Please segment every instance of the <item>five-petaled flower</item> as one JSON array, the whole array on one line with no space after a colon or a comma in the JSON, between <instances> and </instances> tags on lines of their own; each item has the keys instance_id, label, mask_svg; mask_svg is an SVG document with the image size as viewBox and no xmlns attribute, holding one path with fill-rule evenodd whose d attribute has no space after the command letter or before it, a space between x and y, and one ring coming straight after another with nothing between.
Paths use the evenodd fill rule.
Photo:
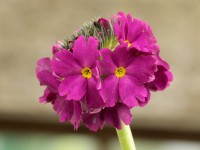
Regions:
<instances>
[{"instance_id":1,"label":"five-petaled flower","mask_svg":"<svg viewBox=\"0 0 200 150\"><path fill-rule=\"evenodd\" d=\"M129 49L127 44L122 44L117 46L113 52L108 49L103 49L100 51L103 58L99 63L100 74L105 77L102 83L102 88L100 91L101 96L106 102L106 106L112 107L118 102L124 103L131 108L134 106L138 106L146 104L149 98L149 91L145 84L154 79L154 72L156 71L155 58L151 56L138 53L131 49Z\"/></svg>"},{"instance_id":2,"label":"five-petaled flower","mask_svg":"<svg viewBox=\"0 0 200 150\"><path fill-rule=\"evenodd\" d=\"M114 21L114 30L115 34L118 39L120 44L124 43L128 43L128 47L131 47L137 49L138 51L152 53L156 53L158 50L159 52L159 46L157 45L157 41L155 37L152 32L151 28L150 27L146 22L141 20L137 18L132 19L131 15L130 14L126 15L124 13L120 12L119 12L117 17L113 17Z\"/></svg>"},{"instance_id":3,"label":"five-petaled flower","mask_svg":"<svg viewBox=\"0 0 200 150\"><path fill-rule=\"evenodd\" d=\"M73 48L73 53L69 51L65 50L62 50L56 53L52 61L52 68L55 72L62 80L58 88L59 95L62 96L66 96L66 100L86 101L87 107L91 108L92 109L97 108L101 108L104 104L103 100L100 96L98 90L100 87L100 79L99 72L97 68L97 61L99 54L98 47L98 43L97 39L93 37L89 37L87 41L85 37L84 36L80 36L75 42Z\"/></svg>"}]
</instances>

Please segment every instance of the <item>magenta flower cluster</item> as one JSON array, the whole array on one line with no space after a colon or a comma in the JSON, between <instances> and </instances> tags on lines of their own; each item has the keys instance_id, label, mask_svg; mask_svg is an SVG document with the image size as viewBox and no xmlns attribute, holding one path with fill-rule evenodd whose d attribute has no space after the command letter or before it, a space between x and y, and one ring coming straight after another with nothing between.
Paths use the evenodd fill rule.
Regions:
<instances>
[{"instance_id":1,"label":"magenta flower cluster","mask_svg":"<svg viewBox=\"0 0 200 150\"><path fill-rule=\"evenodd\" d=\"M99 48L100 42L96 36L90 36L80 35L72 42L73 44L72 48L68 49L64 47L62 42L58 42L52 47L53 54L53 58L43 58L38 61L36 72L41 85L45 85L46 87L44 94L40 99L40 102L48 102L52 103L54 109L60 117L60 121L63 122L69 121L74 127L76 130L82 122L87 128L93 131L104 128L105 123L120 130L122 126L122 122L127 125L131 124L132 116L130 111L133 107L140 106L145 106L149 100L151 91L160 91L165 89L172 80L172 74L169 70L169 66L159 55L159 47L149 25L143 21L120 12L117 16L112 16L111 21L103 18L99 19L99 23L103 26L105 30L109 30L109 24L113 29L117 44L112 50L109 47Z\"/></svg>"}]
</instances>

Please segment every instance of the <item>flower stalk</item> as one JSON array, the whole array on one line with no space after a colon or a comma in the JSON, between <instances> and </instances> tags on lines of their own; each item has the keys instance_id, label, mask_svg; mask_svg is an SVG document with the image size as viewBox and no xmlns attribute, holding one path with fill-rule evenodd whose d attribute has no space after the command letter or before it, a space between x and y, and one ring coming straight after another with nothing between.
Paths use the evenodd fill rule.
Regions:
<instances>
[{"instance_id":1,"label":"flower stalk","mask_svg":"<svg viewBox=\"0 0 200 150\"><path fill-rule=\"evenodd\" d=\"M136 150L135 144L134 141L131 130L129 125L124 125L126 124L122 123L122 129L120 130L116 129L116 130L118 137L119 142L121 147L121 150Z\"/></svg>"}]
</instances>

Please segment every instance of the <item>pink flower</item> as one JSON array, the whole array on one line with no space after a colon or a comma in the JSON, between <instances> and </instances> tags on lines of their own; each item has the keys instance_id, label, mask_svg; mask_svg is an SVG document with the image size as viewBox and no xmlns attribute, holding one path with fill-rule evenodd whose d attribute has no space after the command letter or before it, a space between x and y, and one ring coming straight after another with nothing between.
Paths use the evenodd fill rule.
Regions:
<instances>
[{"instance_id":1,"label":"pink flower","mask_svg":"<svg viewBox=\"0 0 200 150\"><path fill-rule=\"evenodd\" d=\"M73 53L69 51L65 50L62 50L56 53L53 60L52 61L52 68L53 70L62 80L58 88L58 93L59 91L60 96L66 96L66 100L78 100L76 101L85 100L86 102L88 107L93 108L98 108L104 105L104 103L98 92L100 81L99 73L97 68L97 64L96 64L99 53L98 52L98 42L95 38L91 37L89 37L87 42L84 36L80 36L75 42L73 48Z\"/></svg>"},{"instance_id":2,"label":"pink flower","mask_svg":"<svg viewBox=\"0 0 200 150\"><path fill-rule=\"evenodd\" d=\"M131 15L126 15L122 12L120 12L119 11L118 16L114 17L114 30L116 37L117 37L120 44L124 43L128 43L128 47L134 48L140 51L140 52L155 53L159 51L159 46L157 45L157 41L153 34L151 29L149 25L144 21L142 21L136 18L132 19Z\"/></svg>"},{"instance_id":3,"label":"pink flower","mask_svg":"<svg viewBox=\"0 0 200 150\"><path fill-rule=\"evenodd\" d=\"M154 72L156 71L155 58L151 56L137 53L133 53L132 49L128 49L127 44L122 44L115 48L113 52L108 49L103 49L100 51L103 58L99 62L100 75L104 77L102 84L102 89L101 87L100 93L105 102L107 107L113 107L117 102L121 102L125 104L131 108L134 106L138 106L146 104L149 98L149 91L145 84L154 79Z\"/></svg>"},{"instance_id":4,"label":"pink flower","mask_svg":"<svg viewBox=\"0 0 200 150\"><path fill-rule=\"evenodd\" d=\"M120 44L127 43L129 48L135 50L139 52L146 53L146 55L152 55L156 60L156 64L157 70L154 74L156 78L152 81L146 84L148 89L154 91L160 90L159 91L163 90L167 87L168 87L170 82L172 82L173 78L172 73L168 70L170 69L168 64L163 60L161 58L159 55L160 49L159 51L159 46L157 45L157 41L151 30L150 26L144 21L142 21L136 18L132 19L131 15L130 14L126 15L122 12L119 12L117 16L113 17L114 21L114 29L116 37L117 37Z\"/></svg>"}]
</instances>

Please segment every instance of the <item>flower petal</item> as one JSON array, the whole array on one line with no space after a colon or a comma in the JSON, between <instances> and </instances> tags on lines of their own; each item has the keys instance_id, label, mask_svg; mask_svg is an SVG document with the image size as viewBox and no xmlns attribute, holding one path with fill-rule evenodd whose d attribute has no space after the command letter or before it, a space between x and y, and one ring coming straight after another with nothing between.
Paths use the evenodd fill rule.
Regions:
<instances>
[{"instance_id":1,"label":"flower petal","mask_svg":"<svg viewBox=\"0 0 200 150\"><path fill-rule=\"evenodd\" d=\"M72 119L73 111L74 111L73 108L73 101L66 101L64 97L58 97L55 102L53 106L53 107L56 112L60 117L60 122L64 122L70 120L71 117Z\"/></svg>"},{"instance_id":2,"label":"flower petal","mask_svg":"<svg viewBox=\"0 0 200 150\"><path fill-rule=\"evenodd\" d=\"M59 41L55 41L57 42L52 46L52 53L54 54L59 51L62 50L67 50L62 47L63 46L63 42Z\"/></svg>"},{"instance_id":3,"label":"flower petal","mask_svg":"<svg viewBox=\"0 0 200 150\"><path fill-rule=\"evenodd\" d=\"M133 22L129 24L129 31L127 36L127 40L131 42L132 43L133 42L139 37L143 30L143 21L139 20L138 18L134 18Z\"/></svg>"},{"instance_id":4,"label":"flower petal","mask_svg":"<svg viewBox=\"0 0 200 150\"><path fill-rule=\"evenodd\" d=\"M91 68L92 72L92 77L94 81L95 79L96 88L99 90L101 87L101 80L99 72L99 68L98 70L97 66Z\"/></svg>"},{"instance_id":5,"label":"flower petal","mask_svg":"<svg viewBox=\"0 0 200 150\"><path fill-rule=\"evenodd\" d=\"M127 74L132 75L138 79L141 83L147 82L154 79L154 72L157 70L156 65L156 59L150 55L137 55L134 57L133 55L132 61L126 68L126 70Z\"/></svg>"},{"instance_id":6,"label":"flower petal","mask_svg":"<svg viewBox=\"0 0 200 150\"><path fill-rule=\"evenodd\" d=\"M45 85L49 87L52 91L56 92L59 84L59 82L54 75L50 72L46 70L42 71L37 73L37 78L39 79L40 83L40 85Z\"/></svg>"},{"instance_id":7,"label":"flower petal","mask_svg":"<svg viewBox=\"0 0 200 150\"><path fill-rule=\"evenodd\" d=\"M50 66L50 58L43 58L39 60L38 60L37 64L36 73L38 80L40 81L40 85L45 85L49 87L53 92L56 92L57 90L58 84L59 86L59 81L57 79L53 74Z\"/></svg>"},{"instance_id":8,"label":"flower petal","mask_svg":"<svg viewBox=\"0 0 200 150\"><path fill-rule=\"evenodd\" d=\"M101 49L100 52L102 58L103 59L98 61L98 65L100 72L101 77L102 75L105 76L111 74L113 74L114 73L116 68L117 68L114 62L113 63L112 55L112 51L109 49L103 48L105 49Z\"/></svg>"},{"instance_id":9,"label":"flower petal","mask_svg":"<svg viewBox=\"0 0 200 150\"><path fill-rule=\"evenodd\" d=\"M98 113L92 114L86 113L88 114L84 114L83 117L83 122L87 128L88 128L92 131L96 132L99 128L102 129L104 125L104 121L102 113Z\"/></svg>"},{"instance_id":10,"label":"flower petal","mask_svg":"<svg viewBox=\"0 0 200 150\"><path fill-rule=\"evenodd\" d=\"M126 125L130 125L132 119L132 115L130 111L130 108L127 106L123 104L119 103L115 106L118 113L119 117Z\"/></svg>"},{"instance_id":11,"label":"flower petal","mask_svg":"<svg viewBox=\"0 0 200 150\"><path fill-rule=\"evenodd\" d=\"M54 103L54 101L55 101L57 97L57 93L52 92L52 90L51 90L47 87L44 92L43 96L40 97L39 100L40 103L44 103L44 102L48 103L49 102Z\"/></svg>"},{"instance_id":12,"label":"flower petal","mask_svg":"<svg viewBox=\"0 0 200 150\"><path fill-rule=\"evenodd\" d=\"M109 75L109 76L105 78L102 84L102 89L100 90L100 94L103 99L105 102L107 107L113 107L115 104L119 99L118 84L118 78L114 75Z\"/></svg>"},{"instance_id":13,"label":"flower petal","mask_svg":"<svg viewBox=\"0 0 200 150\"><path fill-rule=\"evenodd\" d=\"M81 122L82 116L82 111L80 103L81 102L73 101L73 104L74 112L70 120L70 123L75 126L73 127L76 129L80 128L79 127Z\"/></svg>"},{"instance_id":14,"label":"flower petal","mask_svg":"<svg viewBox=\"0 0 200 150\"><path fill-rule=\"evenodd\" d=\"M147 89L147 96L146 96L144 101L142 101L138 100L138 103L140 107L143 107L149 102L150 98L150 91L151 90Z\"/></svg>"},{"instance_id":15,"label":"flower petal","mask_svg":"<svg viewBox=\"0 0 200 150\"><path fill-rule=\"evenodd\" d=\"M167 70L162 66L159 65L158 67L158 71L156 72L155 73L155 79L151 82L147 84L147 86L150 90L155 91L161 91L163 90L170 85L169 83L173 80L173 76L171 72Z\"/></svg>"},{"instance_id":16,"label":"flower petal","mask_svg":"<svg viewBox=\"0 0 200 150\"><path fill-rule=\"evenodd\" d=\"M127 43L123 44L122 44L116 47L112 54L112 58L117 67L121 67L121 66L125 67L130 64L133 58L134 53L133 52L135 51L133 51L129 49L128 50Z\"/></svg>"},{"instance_id":17,"label":"flower petal","mask_svg":"<svg viewBox=\"0 0 200 150\"><path fill-rule=\"evenodd\" d=\"M37 61L37 64L36 73L46 70L51 72L50 62L50 58L46 57L47 58L42 58Z\"/></svg>"},{"instance_id":18,"label":"flower petal","mask_svg":"<svg viewBox=\"0 0 200 150\"><path fill-rule=\"evenodd\" d=\"M139 106L138 100L139 101L145 101L146 96L147 98L148 93L147 89L142 85L139 83L138 83L137 79L132 76L128 75L124 76L125 77L120 78L119 83L119 92L121 100L123 103L130 107Z\"/></svg>"},{"instance_id":19,"label":"flower petal","mask_svg":"<svg viewBox=\"0 0 200 150\"><path fill-rule=\"evenodd\" d=\"M157 65L162 66L167 70L169 70L170 69L169 64L160 57L159 53L158 53L155 55L154 56L157 62L156 63Z\"/></svg>"},{"instance_id":20,"label":"flower petal","mask_svg":"<svg viewBox=\"0 0 200 150\"><path fill-rule=\"evenodd\" d=\"M97 89L96 84L97 84L95 80L93 79L95 78L91 78L89 79L88 80L88 85L86 95L86 100L88 105L90 109L94 109L103 107L104 106L104 102L100 95L98 90Z\"/></svg>"},{"instance_id":21,"label":"flower petal","mask_svg":"<svg viewBox=\"0 0 200 150\"><path fill-rule=\"evenodd\" d=\"M142 52L152 53L155 54L157 52L159 52L159 46L157 45L157 41L154 35L153 34L151 29L149 25L143 21L143 27L142 31L140 35L136 40L132 42L132 47L136 48L137 49Z\"/></svg>"},{"instance_id":22,"label":"flower petal","mask_svg":"<svg viewBox=\"0 0 200 150\"><path fill-rule=\"evenodd\" d=\"M80 103L76 101L70 100L72 101L66 101L64 97L59 97L55 102L53 108L54 106L54 109L60 117L60 122L70 121L71 124L75 126L74 127L76 130L80 125L80 124L82 117L82 111Z\"/></svg>"},{"instance_id":23,"label":"flower petal","mask_svg":"<svg viewBox=\"0 0 200 150\"><path fill-rule=\"evenodd\" d=\"M121 121L119 117L119 115L115 107L108 107L110 108L105 108L103 112L105 121L107 124L115 128L120 129L122 128Z\"/></svg>"},{"instance_id":24,"label":"flower petal","mask_svg":"<svg viewBox=\"0 0 200 150\"><path fill-rule=\"evenodd\" d=\"M129 125L131 123L132 117L130 110L131 109L127 106L121 103L117 103L114 107L105 108L103 111L105 122L106 120L106 123L118 129L121 129L122 127L121 121L122 121L127 125Z\"/></svg>"},{"instance_id":25,"label":"flower petal","mask_svg":"<svg viewBox=\"0 0 200 150\"><path fill-rule=\"evenodd\" d=\"M74 76L69 76L64 79L59 86L58 89L60 96L66 96L66 99L69 100L73 99L74 100L80 100L84 96L86 92L87 80L81 75L72 75Z\"/></svg>"},{"instance_id":26,"label":"flower petal","mask_svg":"<svg viewBox=\"0 0 200 150\"><path fill-rule=\"evenodd\" d=\"M55 72L58 75L63 78L68 76L71 75L80 74L81 72L81 67L79 63L78 65L78 62L73 56L71 52L67 50L63 50L58 52L55 54L55 56L51 62L52 68Z\"/></svg>"},{"instance_id":27,"label":"flower petal","mask_svg":"<svg viewBox=\"0 0 200 150\"><path fill-rule=\"evenodd\" d=\"M79 36L74 43L73 48L73 52L74 56L78 61L79 59L80 65L81 63L83 67L91 67L96 61L99 54L98 53L98 43L97 39L91 36L89 37L87 41L86 42L86 38L83 36Z\"/></svg>"}]
</instances>

